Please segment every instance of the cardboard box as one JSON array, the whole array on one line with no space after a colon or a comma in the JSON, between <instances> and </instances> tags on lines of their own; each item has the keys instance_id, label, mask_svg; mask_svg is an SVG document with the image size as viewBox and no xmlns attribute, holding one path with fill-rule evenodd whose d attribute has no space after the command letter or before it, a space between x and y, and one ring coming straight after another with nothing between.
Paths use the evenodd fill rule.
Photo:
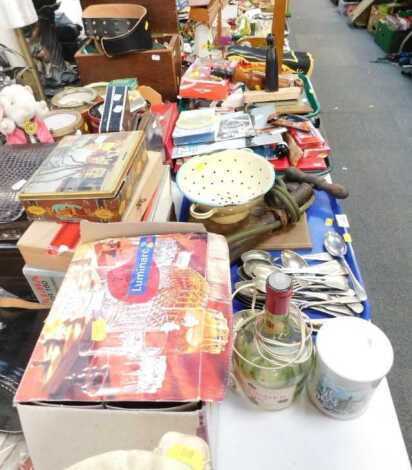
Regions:
<instances>
[{"instance_id":1,"label":"cardboard box","mask_svg":"<svg viewBox=\"0 0 412 470\"><path fill-rule=\"evenodd\" d=\"M109 81L126 77L137 78L140 85L149 86L161 94L164 100L176 101L179 88L181 73L181 62L180 37L176 34L164 34L153 37L161 43L167 43L166 47L159 49L155 49L109 58L99 51L87 52L85 48L89 47L91 41L86 42L75 55L75 59L78 66L80 80L83 85L101 81Z\"/></svg>"},{"instance_id":2,"label":"cardboard box","mask_svg":"<svg viewBox=\"0 0 412 470\"><path fill-rule=\"evenodd\" d=\"M231 301L228 252L226 243L222 237L206 233L203 225L174 223L159 224L119 223L101 224L81 222L81 242L51 311L16 395L16 402L28 448L36 470L59 470L91 456L116 449L152 449L165 432L174 431L199 435L210 442L208 431L216 435L215 423L211 417L216 411L216 402L222 399L230 360L231 338ZM165 367L151 369L160 356L166 358ZM140 237L122 241L102 241L120 237ZM132 327L129 322L144 319L143 326ZM139 287L143 269L146 273L143 290ZM129 272L129 260L133 260L132 268Z\"/></svg>"},{"instance_id":3,"label":"cardboard box","mask_svg":"<svg viewBox=\"0 0 412 470\"><path fill-rule=\"evenodd\" d=\"M152 197L157 190L161 180L162 174L162 153L149 151L148 154L148 160L144 171L141 178L138 183L130 204L123 215L122 220L126 222L136 222L141 221Z\"/></svg>"},{"instance_id":4,"label":"cardboard box","mask_svg":"<svg viewBox=\"0 0 412 470\"><path fill-rule=\"evenodd\" d=\"M56 271L62 273L66 272L74 253L74 249L50 250L53 241L57 236L63 225L53 222L44 222L34 221L19 240L17 246L26 264L32 268L52 271ZM132 199L123 216L123 220L129 222L136 222L141 220L146 210L152 196L155 192L159 184L162 173L161 154L154 152L148 152L148 160L142 176L137 185Z\"/></svg>"},{"instance_id":5,"label":"cardboard box","mask_svg":"<svg viewBox=\"0 0 412 470\"><path fill-rule=\"evenodd\" d=\"M25 233L20 239L17 246L26 264L34 268L62 272L66 272L74 253L73 249L64 250L51 254L50 247L61 229L62 225L54 222L36 222L32 223Z\"/></svg>"},{"instance_id":6,"label":"cardboard box","mask_svg":"<svg viewBox=\"0 0 412 470\"><path fill-rule=\"evenodd\" d=\"M218 424L217 417L218 404L199 403L198 409L191 411L140 410L104 409L58 405L24 404L18 405L18 413L23 426L26 441L35 470L63 470L76 463L90 457L114 450L153 450L165 432L174 431L201 437L209 443L213 456L215 447L214 442Z\"/></svg>"},{"instance_id":7,"label":"cardboard box","mask_svg":"<svg viewBox=\"0 0 412 470\"><path fill-rule=\"evenodd\" d=\"M39 303L43 305L51 305L55 299L59 289L63 281L65 273L64 272L39 269L25 265L23 269L23 273L31 287Z\"/></svg>"}]
</instances>

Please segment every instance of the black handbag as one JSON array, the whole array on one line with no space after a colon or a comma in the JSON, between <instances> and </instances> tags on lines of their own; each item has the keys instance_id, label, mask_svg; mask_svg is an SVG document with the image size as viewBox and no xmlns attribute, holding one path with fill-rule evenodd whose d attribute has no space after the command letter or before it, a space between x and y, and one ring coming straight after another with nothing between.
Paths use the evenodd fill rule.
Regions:
<instances>
[{"instance_id":1,"label":"black handbag","mask_svg":"<svg viewBox=\"0 0 412 470\"><path fill-rule=\"evenodd\" d=\"M107 56L110 57L152 49L153 43L151 35L147 12L146 8L140 5L130 4L100 4L87 7L83 12L83 22L86 35L94 40L97 48Z\"/></svg>"}]
</instances>

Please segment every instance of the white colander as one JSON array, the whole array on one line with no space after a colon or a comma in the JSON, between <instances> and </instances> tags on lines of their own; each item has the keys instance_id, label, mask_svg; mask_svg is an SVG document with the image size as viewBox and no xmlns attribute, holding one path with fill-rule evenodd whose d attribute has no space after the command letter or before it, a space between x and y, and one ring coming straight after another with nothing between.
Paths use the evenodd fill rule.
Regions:
<instances>
[{"instance_id":1,"label":"white colander","mask_svg":"<svg viewBox=\"0 0 412 470\"><path fill-rule=\"evenodd\" d=\"M274 184L275 174L273 166L267 160L248 149L237 149L214 153L192 158L181 167L177 174L177 184L185 196L191 201L204 206L215 207L220 207L245 204L266 194Z\"/></svg>"}]
</instances>

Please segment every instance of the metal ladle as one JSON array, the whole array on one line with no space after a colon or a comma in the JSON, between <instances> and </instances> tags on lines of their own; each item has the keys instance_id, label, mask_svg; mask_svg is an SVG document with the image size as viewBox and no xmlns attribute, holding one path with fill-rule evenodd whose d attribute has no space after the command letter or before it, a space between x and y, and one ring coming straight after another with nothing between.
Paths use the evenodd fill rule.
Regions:
<instances>
[{"instance_id":1,"label":"metal ladle","mask_svg":"<svg viewBox=\"0 0 412 470\"><path fill-rule=\"evenodd\" d=\"M365 290L356 277L353 272L346 260L345 256L347 252L347 247L346 243L342 237L337 232L329 231L325 234L324 245L327 251L334 257L339 258L347 270L352 284L358 298L362 302L367 300L367 295Z\"/></svg>"}]
</instances>

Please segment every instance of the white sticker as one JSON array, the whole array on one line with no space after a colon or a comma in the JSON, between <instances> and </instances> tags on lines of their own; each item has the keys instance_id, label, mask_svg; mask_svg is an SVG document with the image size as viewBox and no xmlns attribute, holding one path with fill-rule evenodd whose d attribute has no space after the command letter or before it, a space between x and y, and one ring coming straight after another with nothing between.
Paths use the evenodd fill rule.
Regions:
<instances>
[{"instance_id":1,"label":"white sticker","mask_svg":"<svg viewBox=\"0 0 412 470\"><path fill-rule=\"evenodd\" d=\"M346 215L347 214L336 214L335 216L338 226L344 228L349 228L350 226L348 219Z\"/></svg>"},{"instance_id":2,"label":"white sticker","mask_svg":"<svg viewBox=\"0 0 412 470\"><path fill-rule=\"evenodd\" d=\"M122 97L122 95L118 93L116 94L114 94L113 97L113 101L119 101Z\"/></svg>"},{"instance_id":3,"label":"white sticker","mask_svg":"<svg viewBox=\"0 0 412 470\"><path fill-rule=\"evenodd\" d=\"M286 408L292 403L296 390L296 384L288 387L272 389L264 387L256 383L250 381L239 372L238 371L237 377L239 384L248 398L255 403L264 407L274 410L280 410Z\"/></svg>"},{"instance_id":4,"label":"white sticker","mask_svg":"<svg viewBox=\"0 0 412 470\"><path fill-rule=\"evenodd\" d=\"M152 60L155 61L160 61L161 59L160 55L152 55Z\"/></svg>"},{"instance_id":5,"label":"white sticker","mask_svg":"<svg viewBox=\"0 0 412 470\"><path fill-rule=\"evenodd\" d=\"M22 179L21 179L13 185L11 189L14 191L19 191L24 186L27 181L28 180Z\"/></svg>"}]
</instances>

